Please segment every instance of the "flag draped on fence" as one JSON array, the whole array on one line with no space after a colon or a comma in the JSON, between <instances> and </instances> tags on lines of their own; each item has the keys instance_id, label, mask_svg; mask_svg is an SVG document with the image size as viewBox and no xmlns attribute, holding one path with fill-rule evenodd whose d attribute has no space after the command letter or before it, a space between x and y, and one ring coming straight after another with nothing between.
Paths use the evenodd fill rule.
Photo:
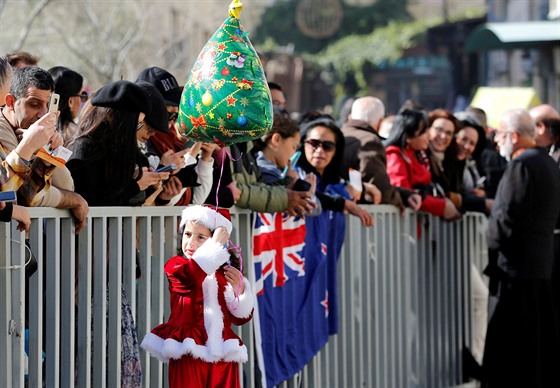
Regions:
<instances>
[{"instance_id":1,"label":"flag draped on fence","mask_svg":"<svg viewBox=\"0 0 560 388\"><path fill-rule=\"evenodd\" d=\"M260 213L256 215L253 237L253 261L255 269L255 284L258 303L256 329L257 354L261 371L266 378L266 386L271 387L288 379L303 368L326 343L329 335L336 333L337 327L336 290L336 263L340 253L345 232L344 228L345 222L343 213L325 211L319 216L305 220L298 217L289 217L281 213Z\"/></svg>"}]
</instances>

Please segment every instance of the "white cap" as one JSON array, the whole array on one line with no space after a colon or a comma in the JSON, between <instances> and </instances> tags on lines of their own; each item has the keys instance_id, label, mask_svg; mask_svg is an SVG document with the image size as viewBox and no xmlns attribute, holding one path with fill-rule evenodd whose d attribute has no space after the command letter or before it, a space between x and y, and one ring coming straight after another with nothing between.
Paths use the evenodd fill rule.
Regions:
<instances>
[{"instance_id":1,"label":"white cap","mask_svg":"<svg viewBox=\"0 0 560 388\"><path fill-rule=\"evenodd\" d=\"M226 216L219 211L223 209L216 210L215 208L201 205L188 206L183 211L180 226L183 227L187 221L195 221L203 225L213 231L219 227L224 227L230 235L232 231L232 223ZM227 214L225 208L223 213Z\"/></svg>"}]
</instances>

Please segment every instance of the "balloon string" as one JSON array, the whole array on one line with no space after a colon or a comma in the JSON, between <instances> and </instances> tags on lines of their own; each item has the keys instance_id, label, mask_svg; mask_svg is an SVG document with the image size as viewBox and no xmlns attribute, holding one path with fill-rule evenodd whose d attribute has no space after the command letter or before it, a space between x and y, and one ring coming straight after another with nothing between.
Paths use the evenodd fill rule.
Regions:
<instances>
[{"instance_id":1,"label":"balloon string","mask_svg":"<svg viewBox=\"0 0 560 388\"><path fill-rule=\"evenodd\" d=\"M228 147L223 147L221 150L221 161L220 174L218 182L216 189L216 196L215 200L216 206L216 210L217 212L219 201L219 190L221 186L221 182L223 174L224 169L224 165L226 161L226 154L228 155L231 160L235 162L239 161L242 157L243 154L240 155L238 159L235 159L227 148Z\"/></svg>"},{"instance_id":2,"label":"balloon string","mask_svg":"<svg viewBox=\"0 0 560 388\"><path fill-rule=\"evenodd\" d=\"M221 182L224 168L225 160L226 147L223 147L221 151L221 165L219 178L218 183L216 189L216 196L215 200L216 206L216 212L217 212L219 201L219 190L221 186Z\"/></svg>"},{"instance_id":3,"label":"balloon string","mask_svg":"<svg viewBox=\"0 0 560 388\"><path fill-rule=\"evenodd\" d=\"M217 223L217 216L219 204L219 197L218 193L221 186L221 182L226 161L226 155L233 161L239 161L242 157L242 153L238 159L235 159L227 148L228 147L223 147L221 151L221 161L220 174L218 182L216 189L216 209L215 207L216 214L214 222L214 230ZM228 244L235 252L239 260L240 272L242 275L243 268L242 247L235 245L230 239L226 244L226 250ZM239 296L241 292L241 286L243 281L243 277L241 274L240 280L234 301L237 301L237 306L233 306L233 300L232 303L228 303L228 305L234 312L239 306ZM228 259L228 265L231 265L231 260Z\"/></svg>"},{"instance_id":4,"label":"balloon string","mask_svg":"<svg viewBox=\"0 0 560 388\"><path fill-rule=\"evenodd\" d=\"M243 270L242 247L235 245L231 240L227 240L231 250L232 248L239 259L240 271L240 281L238 285L234 300L230 303L227 304L233 312L239 307L240 301L241 288L243 280L242 272ZM234 305L235 300L237 303ZM229 260L228 263L229 265Z\"/></svg>"}]
</instances>

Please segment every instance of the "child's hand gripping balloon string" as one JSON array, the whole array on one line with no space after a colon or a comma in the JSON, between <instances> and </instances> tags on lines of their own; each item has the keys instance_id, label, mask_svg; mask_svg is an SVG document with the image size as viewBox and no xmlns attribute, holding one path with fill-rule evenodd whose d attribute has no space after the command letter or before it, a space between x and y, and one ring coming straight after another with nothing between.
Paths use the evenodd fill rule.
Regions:
<instances>
[{"instance_id":1,"label":"child's hand gripping balloon string","mask_svg":"<svg viewBox=\"0 0 560 388\"><path fill-rule=\"evenodd\" d=\"M225 276L228 281L232 286L235 291L235 299L233 299L237 302L234 306L233 302L227 305L233 310L236 310L239 305L239 296L244 293L244 287L242 271L243 269L242 248L233 244L234 243L230 240L223 246L229 251L230 249L234 251L239 260L239 270L236 268L231 266L231 259L227 263L228 265L225 269ZM228 245L231 247L228 249Z\"/></svg>"}]
</instances>

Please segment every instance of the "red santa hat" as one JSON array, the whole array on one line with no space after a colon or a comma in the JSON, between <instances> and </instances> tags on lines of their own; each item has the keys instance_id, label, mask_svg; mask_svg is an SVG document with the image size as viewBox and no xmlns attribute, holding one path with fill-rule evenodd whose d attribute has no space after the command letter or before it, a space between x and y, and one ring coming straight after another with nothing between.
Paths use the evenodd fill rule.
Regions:
<instances>
[{"instance_id":1,"label":"red santa hat","mask_svg":"<svg viewBox=\"0 0 560 388\"><path fill-rule=\"evenodd\" d=\"M231 235L232 229L231 215L227 209L213 207L205 205L194 205L183 209L180 227L183 227L187 221L194 221L199 223L210 229L212 232L219 227L224 227Z\"/></svg>"}]
</instances>

